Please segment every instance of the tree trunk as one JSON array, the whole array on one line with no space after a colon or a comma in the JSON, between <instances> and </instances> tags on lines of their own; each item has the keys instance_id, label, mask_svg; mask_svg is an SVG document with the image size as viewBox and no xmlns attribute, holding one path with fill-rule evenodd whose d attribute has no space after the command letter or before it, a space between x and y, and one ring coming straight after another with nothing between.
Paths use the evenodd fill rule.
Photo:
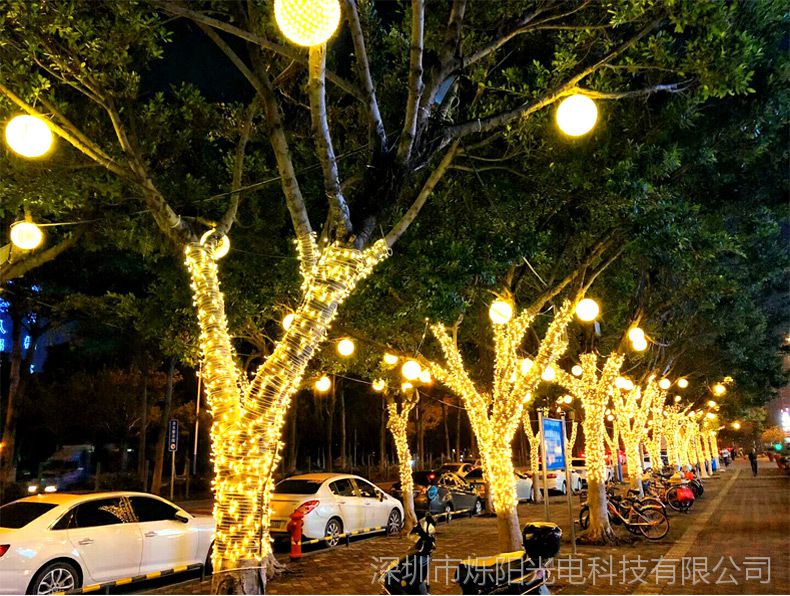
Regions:
<instances>
[{"instance_id":1,"label":"tree trunk","mask_svg":"<svg viewBox=\"0 0 790 596\"><path fill-rule=\"evenodd\" d=\"M518 516L516 491L515 474L512 461L512 446L503 440L498 440L489 447L481 444L481 463L483 467L484 474L488 480L488 485L497 520L498 547L500 552L512 552L522 549L522 539Z\"/></svg>"},{"instance_id":2,"label":"tree trunk","mask_svg":"<svg viewBox=\"0 0 790 596\"><path fill-rule=\"evenodd\" d=\"M642 464L640 454L639 444L633 441L625 442L625 446L629 477L631 488L639 491L639 496L643 497L642 474Z\"/></svg>"},{"instance_id":3,"label":"tree trunk","mask_svg":"<svg viewBox=\"0 0 790 596\"><path fill-rule=\"evenodd\" d=\"M175 357L170 357L168 362L167 379L165 401L162 412L155 451L155 461L151 487L150 492L159 495L161 491L167 438L168 423L170 418L171 413L173 386L173 380L175 368Z\"/></svg>"},{"instance_id":4,"label":"tree trunk","mask_svg":"<svg viewBox=\"0 0 790 596\"><path fill-rule=\"evenodd\" d=\"M608 503L605 487L606 474L605 465L605 450L604 439L605 429L603 416L606 403L602 405L588 405L585 409L585 418L583 424L583 428L585 440L585 450L588 478L588 502L590 514L590 520L589 527L579 539L584 542L590 544L612 544L617 543L617 539L610 525L607 508Z\"/></svg>"},{"instance_id":5,"label":"tree trunk","mask_svg":"<svg viewBox=\"0 0 790 596\"><path fill-rule=\"evenodd\" d=\"M334 463L333 458L333 444L334 422L335 407L336 403L335 398L335 385L333 382L332 387L332 393L328 399L327 410L327 453L325 461L326 471L332 472Z\"/></svg>"},{"instance_id":6,"label":"tree trunk","mask_svg":"<svg viewBox=\"0 0 790 596\"><path fill-rule=\"evenodd\" d=\"M290 473L297 469L297 464L299 444L299 435L297 426L298 412L298 393L294 398L294 402L289 412L289 424L290 428L289 437L289 442L288 469Z\"/></svg>"},{"instance_id":7,"label":"tree trunk","mask_svg":"<svg viewBox=\"0 0 790 596\"><path fill-rule=\"evenodd\" d=\"M354 288L390 252L385 241L380 240L364 252L331 244L322 250L317 263L304 269L304 296L291 325L251 382L247 383L237 371L212 247L193 243L186 247L186 263L190 274L201 335L206 396L212 412L211 438L214 467L215 537L212 589L213 593L263 593L267 576L277 570L269 533L269 513L274 484L273 473L279 463L282 432L291 398L298 388L310 360L324 339L340 305Z\"/></svg>"},{"instance_id":8,"label":"tree trunk","mask_svg":"<svg viewBox=\"0 0 790 596\"><path fill-rule=\"evenodd\" d=\"M404 520L403 533L407 535L416 524L417 520L414 503L414 493L411 464L410 463L412 458L410 450L408 446L406 432L406 427L404 424L402 430L393 431L393 435L395 439L399 471L399 476L402 492L402 502L404 510Z\"/></svg>"},{"instance_id":9,"label":"tree trunk","mask_svg":"<svg viewBox=\"0 0 790 596\"><path fill-rule=\"evenodd\" d=\"M340 456L340 468L345 471L348 469L347 454L347 439L346 416L345 397L344 388L341 388L340 393L340 419L341 433Z\"/></svg>"},{"instance_id":10,"label":"tree trunk","mask_svg":"<svg viewBox=\"0 0 790 596\"><path fill-rule=\"evenodd\" d=\"M382 477L386 476L387 468L387 441L386 418L386 408L385 401L382 399L381 406L379 436L379 470Z\"/></svg>"},{"instance_id":11,"label":"tree trunk","mask_svg":"<svg viewBox=\"0 0 790 596\"><path fill-rule=\"evenodd\" d=\"M417 445L417 460L419 468L426 468L424 438L424 424L421 405L419 403L415 409L416 417Z\"/></svg>"},{"instance_id":12,"label":"tree trunk","mask_svg":"<svg viewBox=\"0 0 790 596\"><path fill-rule=\"evenodd\" d=\"M147 490L147 479L146 475L147 471L146 460L147 442L148 408L147 400L148 378L148 369L145 365L140 372L142 379L141 403L140 418L140 432L138 444L138 475L142 483L143 491Z\"/></svg>"},{"instance_id":13,"label":"tree trunk","mask_svg":"<svg viewBox=\"0 0 790 596\"><path fill-rule=\"evenodd\" d=\"M459 407L457 410L456 423L455 445L456 449L454 458L451 458L455 461L461 461L461 419L463 410Z\"/></svg>"},{"instance_id":14,"label":"tree trunk","mask_svg":"<svg viewBox=\"0 0 790 596\"><path fill-rule=\"evenodd\" d=\"M442 400L443 419L444 441L445 461L452 461L451 452L450 441L450 437L448 425L448 416L449 414L447 404Z\"/></svg>"}]
</instances>

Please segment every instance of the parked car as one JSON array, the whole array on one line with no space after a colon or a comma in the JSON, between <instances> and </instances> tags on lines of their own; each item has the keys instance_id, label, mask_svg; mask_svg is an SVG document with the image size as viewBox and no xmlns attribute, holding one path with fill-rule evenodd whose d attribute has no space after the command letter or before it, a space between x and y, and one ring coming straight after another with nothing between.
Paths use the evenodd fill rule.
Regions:
<instances>
[{"instance_id":1,"label":"parked car","mask_svg":"<svg viewBox=\"0 0 790 596\"><path fill-rule=\"evenodd\" d=\"M286 535L290 514L300 506L305 513L302 533L305 539L318 539L326 537L327 546L335 546L339 541L339 534L370 528L385 528L390 534L399 531L403 521L403 508L399 501L368 481L356 475L324 473L314 473L289 477L279 482L275 487L271 505L270 533L275 537Z\"/></svg>"},{"instance_id":2,"label":"parked car","mask_svg":"<svg viewBox=\"0 0 790 596\"><path fill-rule=\"evenodd\" d=\"M525 500L529 500L534 501L533 483L531 478L526 474L515 472L516 488L517 499L520 501ZM475 487L481 499L485 500L486 496L486 481L482 469L476 469L465 476L464 480Z\"/></svg>"},{"instance_id":3,"label":"parked car","mask_svg":"<svg viewBox=\"0 0 790 596\"><path fill-rule=\"evenodd\" d=\"M476 514L482 513L484 506L483 500L474 487L456 474L436 471L418 471L413 473L415 512L420 516L427 512L440 513L470 509ZM401 482L397 482L393 484L391 494L402 500Z\"/></svg>"},{"instance_id":4,"label":"parked car","mask_svg":"<svg viewBox=\"0 0 790 596\"><path fill-rule=\"evenodd\" d=\"M582 457L576 457L571 459L571 465L572 471L576 473L580 478L582 487L587 487L587 474L586 459ZM614 471L612 466L608 462L605 466L605 481L608 482L612 481L614 477Z\"/></svg>"},{"instance_id":5,"label":"parked car","mask_svg":"<svg viewBox=\"0 0 790 596\"><path fill-rule=\"evenodd\" d=\"M564 468L559 470L551 470L547 472L547 482L549 490L559 492L563 495L567 493L566 477ZM577 492L581 490L582 486L582 480L579 474L573 469L571 469L571 488L573 492ZM543 490L543 473L541 464L538 468L537 479L532 478L534 487L536 491Z\"/></svg>"},{"instance_id":6,"label":"parked car","mask_svg":"<svg viewBox=\"0 0 790 596\"><path fill-rule=\"evenodd\" d=\"M41 492L49 493L66 490L74 490L80 487L85 487L90 479L90 470L91 456L94 447L90 445L66 445L56 452L45 461L41 467L39 478L28 485L28 493L33 494Z\"/></svg>"},{"instance_id":7,"label":"parked car","mask_svg":"<svg viewBox=\"0 0 790 596\"><path fill-rule=\"evenodd\" d=\"M438 471L441 473L452 473L457 475L462 478L463 478L469 473L474 470L479 469L479 465L467 462L448 462L441 466Z\"/></svg>"},{"instance_id":8,"label":"parked car","mask_svg":"<svg viewBox=\"0 0 790 596\"><path fill-rule=\"evenodd\" d=\"M193 564L210 565L210 552L215 525L211 515L194 516L172 503L155 495L133 492L102 492L86 494L51 493L27 497L0 507L0 593L15 594L62 592L80 588L84 585L101 583Z\"/></svg>"}]
</instances>

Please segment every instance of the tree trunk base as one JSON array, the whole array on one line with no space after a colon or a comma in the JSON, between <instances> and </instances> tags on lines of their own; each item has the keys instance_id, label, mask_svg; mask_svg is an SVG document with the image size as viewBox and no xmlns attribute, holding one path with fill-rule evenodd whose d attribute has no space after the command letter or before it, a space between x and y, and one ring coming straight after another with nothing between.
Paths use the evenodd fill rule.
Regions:
<instances>
[{"instance_id":1,"label":"tree trunk base","mask_svg":"<svg viewBox=\"0 0 790 596\"><path fill-rule=\"evenodd\" d=\"M621 537L618 537L610 525L609 527L589 528L579 536L577 541L579 544L596 545L610 545L612 546L624 543Z\"/></svg>"},{"instance_id":2,"label":"tree trunk base","mask_svg":"<svg viewBox=\"0 0 790 596\"><path fill-rule=\"evenodd\" d=\"M279 562L272 552L257 567L253 561L240 564L242 568L216 572L212 575L212 594L239 594L244 595L265 594L267 581L284 572L286 567L283 563Z\"/></svg>"}]
</instances>

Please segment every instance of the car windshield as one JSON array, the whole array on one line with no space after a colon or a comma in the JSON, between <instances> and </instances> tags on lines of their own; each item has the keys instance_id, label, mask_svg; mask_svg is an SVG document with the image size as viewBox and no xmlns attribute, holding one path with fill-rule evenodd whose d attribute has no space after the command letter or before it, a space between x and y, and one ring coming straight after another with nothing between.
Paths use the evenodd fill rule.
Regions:
<instances>
[{"instance_id":1,"label":"car windshield","mask_svg":"<svg viewBox=\"0 0 790 596\"><path fill-rule=\"evenodd\" d=\"M274 490L274 494L315 494L318 490L321 484L321 482L315 480L299 479L286 479L277 484Z\"/></svg>"},{"instance_id":2,"label":"car windshield","mask_svg":"<svg viewBox=\"0 0 790 596\"><path fill-rule=\"evenodd\" d=\"M483 477L483 473L482 469L477 469L472 471L465 476L465 479L469 480L478 479L482 479Z\"/></svg>"},{"instance_id":3,"label":"car windshield","mask_svg":"<svg viewBox=\"0 0 790 596\"><path fill-rule=\"evenodd\" d=\"M22 528L56 506L55 504L49 503L28 502L22 501L20 502L14 502L0 507L0 527L6 528L17 529Z\"/></svg>"},{"instance_id":4,"label":"car windshield","mask_svg":"<svg viewBox=\"0 0 790 596\"><path fill-rule=\"evenodd\" d=\"M418 471L413 473L413 480L416 485L429 486L436 483L437 479L437 473L430 471Z\"/></svg>"}]
</instances>

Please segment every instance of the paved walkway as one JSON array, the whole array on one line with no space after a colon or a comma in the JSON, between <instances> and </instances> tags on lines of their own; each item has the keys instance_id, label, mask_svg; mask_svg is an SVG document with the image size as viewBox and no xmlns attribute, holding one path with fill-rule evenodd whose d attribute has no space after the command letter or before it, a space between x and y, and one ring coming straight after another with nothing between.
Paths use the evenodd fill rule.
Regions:
<instances>
[{"instance_id":1,"label":"paved walkway","mask_svg":"<svg viewBox=\"0 0 790 596\"><path fill-rule=\"evenodd\" d=\"M760 475L753 479L747 462L741 460L717 477L705 482L706 493L689 514L672 514L670 533L660 542L638 541L614 547L579 546L577 555L571 554L571 545L566 542L556 564L552 592L564 594L645 593L649 594L698 593L732 594L755 593L790 594L790 495L787 477L779 474L774 464L762 459ZM377 570L406 551L410 543L405 537L377 537L354 541L348 546L312 552L299 562L289 563L287 573L268 584L270 594L369 594L382 592L374 579ZM496 527L493 519L480 517L440 525L437 531L437 546L432 565L431 593L456 594L460 591L451 579L459 558L496 554ZM211 590L208 584L195 580L148 591L157 594L206 594ZM552 497L550 517L563 528L565 540L569 539L570 526L566 503L561 497ZM543 518L543 506L537 503L518 506L522 523ZM578 511L579 501L574 498L574 510Z\"/></svg>"}]
</instances>

